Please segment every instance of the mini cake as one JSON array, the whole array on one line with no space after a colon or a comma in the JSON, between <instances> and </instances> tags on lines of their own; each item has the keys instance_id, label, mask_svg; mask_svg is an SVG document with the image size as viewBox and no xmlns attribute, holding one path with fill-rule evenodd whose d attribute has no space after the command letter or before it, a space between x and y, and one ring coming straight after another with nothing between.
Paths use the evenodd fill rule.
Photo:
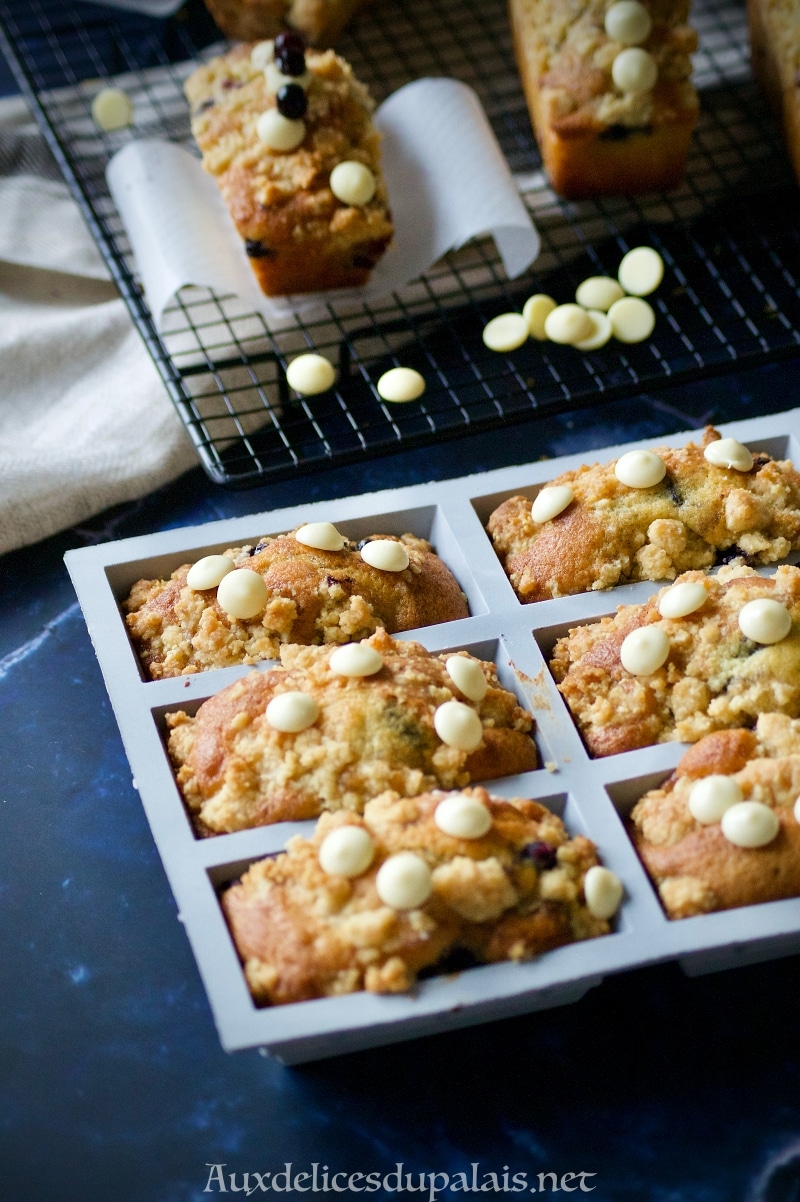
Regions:
<instances>
[{"instance_id":1,"label":"mini cake","mask_svg":"<svg viewBox=\"0 0 800 1202\"><path fill-rule=\"evenodd\" d=\"M781 565L773 578L763 578L749 568L728 566L713 578L698 572L686 573L643 605L621 606L614 616L573 629L556 643L550 664L553 674L592 756L603 756L671 740L694 742L713 731L754 725L760 713L773 712L800 717L800 568Z\"/></svg>"},{"instance_id":2,"label":"mini cake","mask_svg":"<svg viewBox=\"0 0 800 1202\"><path fill-rule=\"evenodd\" d=\"M698 116L698 97L691 80L691 55L697 47L696 33L687 25L689 0L577 0L509 0L517 60L536 137L552 187L565 197L580 198L606 194L625 195L672 188L682 180L690 137Z\"/></svg>"},{"instance_id":3,"label":"mini cake","mask_svg":"<svg viewBox=\"0 0 800 1202\"><path fill-rule=\"evenodd\" d=\"M800 722L773 712L759 716L755 730L735 729L708 734L683 756L674 774L659 788L649 791L635 806L630 816L629 831L643 864L656 885L663 905L672 919L800 895Z\"/></svg>"},{"instance_id":4,"label":"mini cake","mask_svg":"<svg viewBox=\"0 0 800 1202\"><path fill-rule=\"evenodd\" d=\"M563 944L606 934L623 892L617 876L598 866L595 845L581 835L570 839L560 819L534 800L505 801L476 788L457 793L429 792L410 798L388 791L368 802L362 817L344 812L322 815L311 839L294 836L280 856L255 862L240 880L222 895L222 904L252 993L257 1004L278 1004L366 990L382 994L409 990L421 970L433 967L458 948L477 961L525 960Z\"/></svg>"},{"instance_id":5,"label":"mini cake","mask_svg":"<svg viewBox=\"0 0 800 1202\"><path fill-rule=\"evenodd\" d=\"M186 81L185 92L191 107L192 132L202 153L204 167L216 179L262 291L268 296L362 286L391 241L393 230L380 163L380 138L372 122L373 104L365 87L355 79L348 64L332 51L305 51L297 34L282 34L272 42L240 45L198 68Z\"/></svg>"},{"instance_id":6,"label":"mini cake","mask_svg":"<svg viewBox=\"0 0 800 1202\"><path fill-rule=\"evenodd\" d=\"M707 568L740 555L746 564L769 564L800 548L800 475L789 461L776 461L764 451L753 454L740 443L707 426L701 445L630 452L607 464L588 466L564 473L540 490L533 504L524 496L510 497L493 512L486 528L520 601L530 602L642 580L670 580L685 570Z\"/></svg>"},{"instance_id":7,"label":"mini cake","mask_svg":"<svg viewBox=\"0 0 800 1202\"><path fill-rule=\"evenodd\" d=\"M356 11L364 5L365 0L205 0L205 4L218 26L229 38L239 41L251 41L275 37L287 25L302 34L311 44L325 46L332 45Z\"/></svg>"},{"instance_id":8,"label":"mini cake","mask_svg":"<svg viewBox=\"0 0 800 1202\"><path fill-rule=\"evenodd\" d=\"M343 539L330 524L314 523L282 536L263 539L254 546L238 547L177 569L168 580L139 580L123 605L130 635L149 678L158 679L277 658L281 644L345 643L360 640L381 627L396 633L468 616L467 600L454 577L425 540L412 536L374 536L358 544Z\"/></svg>"},{"instance_id":9,"label":"mini cake","mask_svg":"<svg viewBox=\"0 0 800 1202\"><path fill-rule=\"evenodd\" d=\"M784 135L795 172L800 181L800 89L797 82L800 77L800 39L798 35L798 8L796 0L748 0L747 5L753 72L782 125Z\"/></svg>"},{"instance_id":10,"label":"mini cake","mask_svg":"<svg viewBox=\"0 0 800 1202\"><path fill-rule=\"evenodd\" d=\"M281 648L281 666L248 675L207 700L192 718L183 712L168 713L169 749L183 796L202 833L220 833L271 823L316 817L324 810L362 811L366 802L389 788L409 797L435 787L453 788L530 770L537 766L532 717L498 681L495 665L466 655L432 655L416 642L396 642L381 629L368 640L338 648L289 646Z\"/></svg>"}]
</instances>

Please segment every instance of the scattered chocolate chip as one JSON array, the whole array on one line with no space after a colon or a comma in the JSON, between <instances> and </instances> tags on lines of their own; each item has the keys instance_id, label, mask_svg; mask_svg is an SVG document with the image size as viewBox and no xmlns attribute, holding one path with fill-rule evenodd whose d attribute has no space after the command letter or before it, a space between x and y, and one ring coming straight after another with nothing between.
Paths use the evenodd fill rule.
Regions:
<instances>
[{"instance_id":1,"label":"scattered chocolate chip","mask_svg":"<svg viewBox=\"0 0 800 1202\"><path fill-rule=\"evenodd\" d=\"M524 846L521 853L522 858L531 860L539 871L549 870L556 866L557 860L556 848L546 842L538 840Z\"/></svg>"},{"instance_id":2,"label":"scattered chocolate chip","mask_svg":"<svg viewBox=\"0 0 800 1202\"><path fill-rule=\"evenodd\" d=\"M245 239L245 250L248 257L255 258L263 258L274 257L277 252L266 246L264 243L257 240Z\"/></svg>"}]
</instances>

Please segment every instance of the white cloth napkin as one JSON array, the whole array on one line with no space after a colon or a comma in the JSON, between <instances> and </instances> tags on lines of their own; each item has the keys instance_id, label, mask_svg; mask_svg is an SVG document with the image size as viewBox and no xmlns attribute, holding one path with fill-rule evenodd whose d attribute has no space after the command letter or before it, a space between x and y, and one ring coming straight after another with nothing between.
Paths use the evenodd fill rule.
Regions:
<instances>
[{"instance_id":1,"label":"white cloth napkin","mask_svg":"<svg viewBox=\"0 0 800 1202\"><path fill-rule=\"evenodd\" d=\"M192 445L83 221L21 99L0 100L0 553L35 542L115 504L142 496L198 463Z\"/></svg>"}]
</instances>

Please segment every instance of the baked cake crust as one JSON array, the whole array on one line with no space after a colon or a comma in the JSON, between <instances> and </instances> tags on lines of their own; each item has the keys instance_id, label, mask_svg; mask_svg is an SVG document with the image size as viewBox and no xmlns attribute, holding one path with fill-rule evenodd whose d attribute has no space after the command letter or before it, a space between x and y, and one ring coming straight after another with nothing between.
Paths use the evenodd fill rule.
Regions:
<instances>
[{"instance_id":1,"label":"baked cake crust","mask_svg":"<svg viewBox=\"0 0 800 1202\"><path fill-rule=\"evenodd\" d=\"M231 39L239 41L253 41L273 38L286 27L298 30L311 45L330 46L336 41L351 18L365 4L367 0L205 0L206 6L220 29Z\"/></svg>"},{"instance_id":2,"label":"baked cake crust","mask_svg":"<svg viewBox=\"0 0 800 1202\"><path fill-rule=\"evenodd\" d=\"M484 837L465 839L445 834L434 821L435 808L449 794L431 791L408 799L390 790L368 802L362 817L348 812L322 815L312 838L292 837L284 854L254 863L242 878L222 895L222 904L254 998L260 1004L278 1004L354 992L395 993L411 989L418 973L459 948L481 962L527 959L565 943L607 934L609 922L591 915L581 891L586 871L597 864L596 847L582 835L570 839L560 819L534 800L493 798L481 787L464 791L489 809L493 823ZM398 911L384 904L376 891L376 873L388 856L408 850L423 858L432 871L432 897L416 909ZM319 862L319 850L325 836L345 825L367 830L377 850L371 866L356 878L325 874Z\"/></svg>"},{"instance_id":3,"label":"baked cake crust","mask_svg":"<svg viewBox=\"0 0 800 1202\"><path fill-rule=\"evenodd\" d=\"M372 122L373 104L364 85L356 80L349 65L332 51L306 51L305 62L311 79L306 89L305 138L294 151L271 151L257 134L258 119L278 103L266 83L264 70L251 61L252 45L243 44L197 68L183 86L190 105L192 132L201 151L205 169L214 176L245 247L252 270L266 296L363 286L392 238L393 229L380 162L380 137ZM359 205L346 204L335 196L329 184L332 168L344 161L356 161L369 168L376 180L375 194L369 202Z\"/></svg>"},{"instance_id":4,"label":"baked cake crust","mask_svg":"<svg viewBox=\"0 0 800 1202\"><path fill-rule=\"evenodd\" d=\"M694 742L716 730L754 725L760 713L779 712L794 718L800 716L800 568L783 565L772 578L762 578L751 568L730 566L709 578L701 572L684 573L677 582L703 581L709 598L696 612L678 619L662 618L657 607L663 589L643 605L620 606L614 616L573 629L557 642L549 665L591 755L600 757L666 741ZM744 636L738 626L739 611L749 601L768 597L784 604L793 620L789 634L778 643L760 646ZM655 624L670 638L670 652L664 665L648 675L633 675L622 666L619 649L632 630Z\"/></svg>"},{"instance_id":5,"label":"baked cake crust","mask_svg":"<svg viewBox=\"0 0 800 1202\"><path fill-rule=\"evenodd\" d=\"M330 670L331 647L281 647L281 666L248 675L203 703L193 718L181 710L166 715L170 751L180 789L201 834L226 832L277 822L312 818L329 809L363 810L366 801L389 788L410 797L434 787L455 788L537 768L537 752L532 738L533 718L499 682L494 663L479 661L489 688L481 702L472 702L461 693L445 668L448 655L432 655L419 642L398 642L381 630L363 643L379 652L384 664L376 674L362 678L343 677ZM482 740L475 750L467 752L445 744L434 728L434 710L448 700L461 701L476 711L483 726ZM294 691L310 694L320 707L317 721L296 735L272 729L264 712L275 695Z\"/></svg>"},{"instance_id":6,"label":"baked cake crust","mask_svg":"<svg viewBox=\"0 0 800 1202\"><path fill-rule=\"evenodd\" d=\"M797 82L800 77L800 39L798 35L798 10L795 0L747 0L747 8L753 73L782 125L787 147L796 175L800 181L800 89Z\"/></svg>"},{"instance_id":7,"label":"baked cake crust","mask_svg":"<svg viewBox=\"0 0 800 1202\"><path fill-rule=\"evenodd\" d=\"M659 788L650 791L635 805L629 820L629 832L643 864L653 880L669 917L673 919L800 895L800 824L792 811L800 792L800 722L778 713L759 715L755 730L740 729L715 732L704 737L683 756L672 776ZM748 849L735 845L724 836L719 822L703 825L695 820L687 807L690 788L698 780L713 773L732 777L739 784L744 801L756 801L773 809L780 822L777 836L765 846Z\"/></svg>"},{"instance_id":8,"label":"baked cake crust","mask_svg":"<svg viewBox=\"0 0 800 1202\"><path fill-rule=\"evenodd\" d=\"M123 605L129 633L149 678L158 679L277 658L282 644L344 643L363 639L381 627L393 634L469 616L467 601L455 578L426 541L413 535L372 537L401 542L409 555L409 565L403 572L387 572L371 566L360 557L359 545L348 541L340 551L317 550L298 542L293 532L223 552L241 566L260 573L268 586L268 599L264 611L250 620L230 618L216 599L216 589L194 590L185 583L190 564L181 565L168 580L139 580Z\"/></svg>"},{"instance_id":9,"label":"baked cake crust","mask_svg":"<svg viewBox=\"0 0 800 1202\"><path fill-rule=\"evenodd\" d=\"M716 466L705 460L704 449L721 436L708 426L700 443L675 449L665 446L654 448L668 469L662 482L650 488L631 488L620 482L613 473L616 460L563 473L550 483L570 486L576 499L557 517L540 525L532 519L530 498L517 495L506 500L490 516L487 528L496 551L521 602L531 602L643 580L670 580L686 570L712 567L722 557L742 556L748 564L769 564L800 548L800 475L790 461L777 461L763 451L755 454L752 471L743 472Z\"/></svg>"}]
</instances>

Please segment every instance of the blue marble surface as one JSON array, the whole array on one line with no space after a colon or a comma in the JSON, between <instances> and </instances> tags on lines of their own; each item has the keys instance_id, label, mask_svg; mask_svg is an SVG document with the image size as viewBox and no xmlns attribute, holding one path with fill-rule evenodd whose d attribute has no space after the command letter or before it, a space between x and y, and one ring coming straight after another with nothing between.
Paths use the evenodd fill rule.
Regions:
<instances>
[{"instance_id":1,"label":"blue marble surface","mask_svg":"<svg viewBox=\"0 0 800 1202\"><path fill-rule=\"evenodd\" d=\"M136 792L85 628L61 558L66 548L192 523L486 469L790 408L800 401L800 360L648 396L408 453L236 493L215 488L198 469L153 495L0 560L0 948L2 1015L2 1102L0 1106L0 1200L11 1202L195 1202L221 1191L209 1166L225 1164L226 1185L264 1197L255 1174L276 1173L290 1160L294 1171L389 1173L399 1160L407 1173L456 1173L518 1173L596 1173L582 1180L598 1202L797 1202L800 1192L800 959L795 957L690 980L673 964L611 978L572 1006L290 1069L253 1051L227 1055L220 1048L201 983ZM380 1190L373 1197L428 1198L425 1192Z\"/></svg>"}]
</instances>

